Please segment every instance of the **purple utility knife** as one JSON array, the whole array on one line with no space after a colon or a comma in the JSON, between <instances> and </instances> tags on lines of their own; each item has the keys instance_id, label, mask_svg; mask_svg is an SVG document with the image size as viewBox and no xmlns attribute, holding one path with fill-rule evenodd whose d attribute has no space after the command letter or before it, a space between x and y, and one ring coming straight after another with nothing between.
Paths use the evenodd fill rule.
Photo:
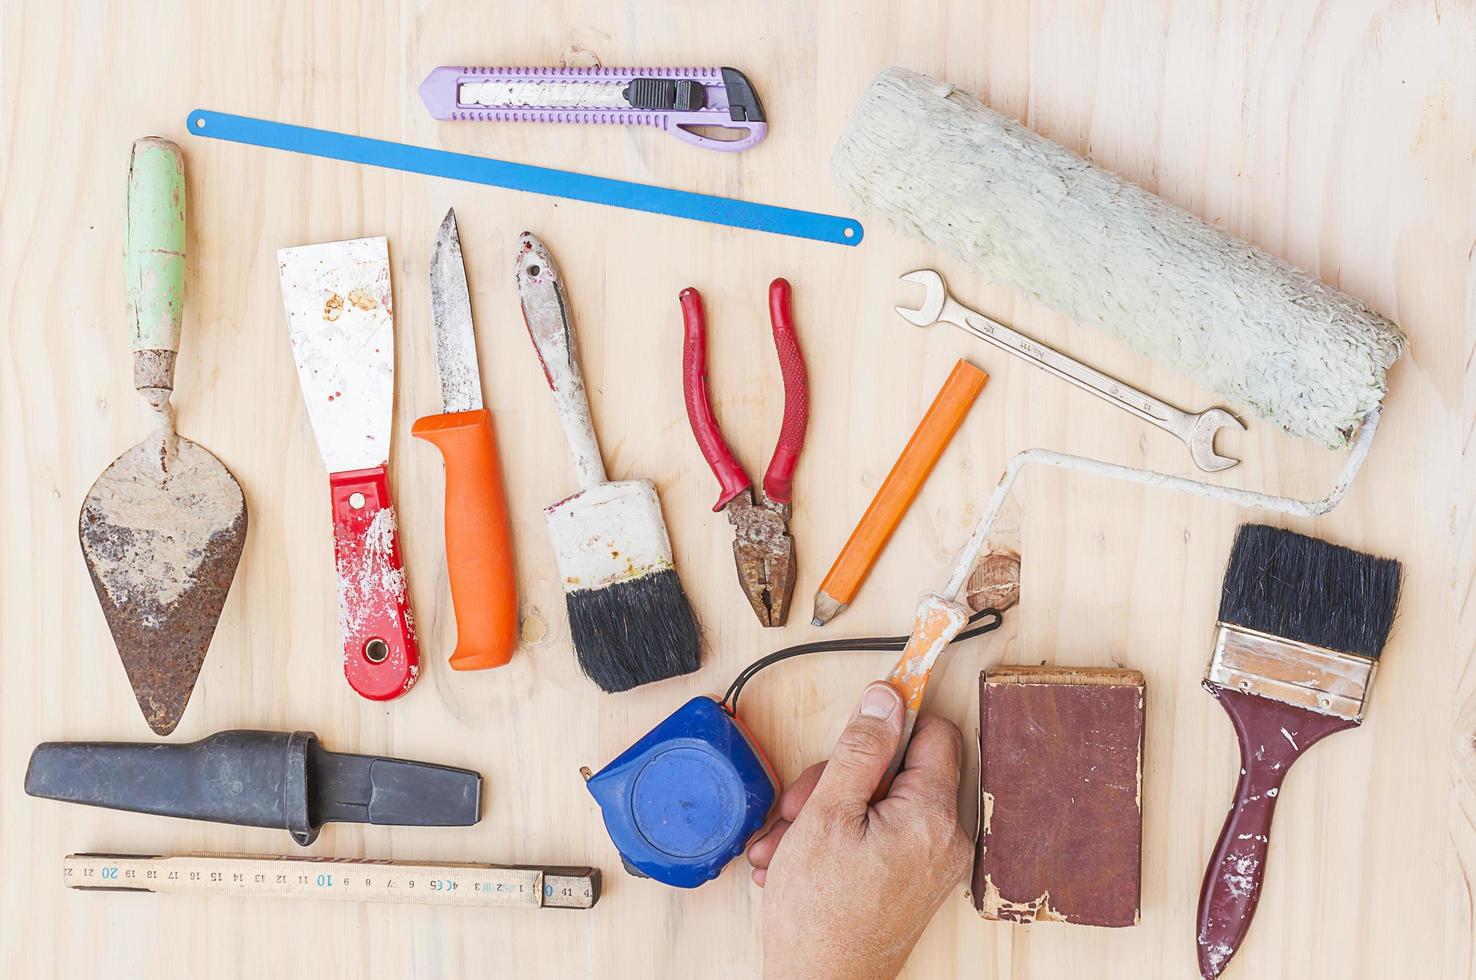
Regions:
<instances>
[{"instance_id":1,"label":"purple utility knife","mask_svg":"<svg viewBox=\"0 0 1476 980\"><path fill-rule=\"evenodd\" d=\"M762 140L768 129L758 96L743 73L732 68L558 68L441 66L433 70L419 88L422 99L433 118L445 120L557 122L654 126L697 146L731 152L749 148ZM731 138L718 138L719 130L732 134Z\"/></svg>"}]
</instances>

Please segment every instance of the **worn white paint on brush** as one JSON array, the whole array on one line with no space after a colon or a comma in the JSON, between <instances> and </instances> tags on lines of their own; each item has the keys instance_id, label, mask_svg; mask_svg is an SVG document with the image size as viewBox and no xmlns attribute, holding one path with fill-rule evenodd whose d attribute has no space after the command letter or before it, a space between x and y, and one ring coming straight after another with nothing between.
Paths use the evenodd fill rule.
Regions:
<instances>
[{"instance_id":1,"label":"worn white paint on brush","mask_svg":"<svg viewBox=\"0 0 1476 980\"><path fill-rule=\"evenodd\" d=\"M1406 340L1396 326L1365 304L1073 154L953 87L912 71L893 67L881 73L857 105L833 153L832 172L860 209L886 217L903 231L949 249L992 280L1038 299L1080 323L1093 325L1288 431L1336 449L1349 443L1361 419L1381 401L1386 388L1385 370L1402 352Z\"/></svg>"},{"instance_id":2,"label":"worn white paint on brush","mask_svg":"<svg viewBox=\"0 0 1476 980\"><path fill-rule=\"evenodd\" d=\"M515 263L515 280L527 328L544 369L568 443L581 491L544 509L565 592L571 592L602 587L674 567L671 546L653 483L638 480L609 483L600 455L579 363L572 314L558 269L547 247L533 234L525 232L520 236Z\"/></svg>"},{"instance_id":3,"label":"worn white paint on brush","mask_svg":"<svg viewBox=\"0 0 1476 980\"><path fill-rule=\"evenodd\" d=\"M281 287L291 343L306 407L321 452L329 473L356 470L385 464L389 454L394 362L393 315L387 241L383 236L281 249L278 253Z\"/></svg>"},{"instance_id":4,"label":"worn white paint on brush","mask_svg":"<svg viewBox=\"0 0 1476 980\"><path fill-rule=\"evenodd\" d=\"M648 481L636 480L597 484L545 509L545 515L565 592L593 589L674 567L672 551L654 485Z\"/></svg>"},{"instance_id":5,"label":"worn white paint on brush","mask_svg":"<svg viewBox=\"0 0 1476 980\"><path fill-rule=\"evenodd\" d=\"M525 231L520 237L515 264L515 281L526 325L545 372L568 443L571 457L581 487L587 489L605 482L607 478L594 430L589 404L578 361L578 346L570 308L559 271L547 247L534 235Z\"/></svg>"}]
</instances>

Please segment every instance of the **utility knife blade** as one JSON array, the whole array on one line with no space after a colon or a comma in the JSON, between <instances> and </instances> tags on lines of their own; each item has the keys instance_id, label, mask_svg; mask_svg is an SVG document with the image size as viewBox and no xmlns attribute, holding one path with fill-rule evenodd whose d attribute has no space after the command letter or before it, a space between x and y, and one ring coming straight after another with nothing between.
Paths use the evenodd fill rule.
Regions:
<instances>
[{"instance_id":1,"label":"utility knife blade","mask_svg":"<svg viewBox=\"0 0 1476 980\"><path fill-rule=\"evenodd\" d=\"M656 127L696 146L731 152L747 149L764 139L768 128L760 99L746 75L731 67L638 68L606 67L573 68L442 66L432 70L420 87L421 98L433 118L438 120L607 124Z\"/></svg>"},{"instance_id":2,"label":"utility knife blade","mask_svg":"<svg viewBox=\"0 0 1476 980\"><path fill-rule=\"evenodd\" d=\"M430 267L430 286L438 371L443 400L443 409L447 414L483 408L480 375L469 295L454 209L447 211L432 248Z\"/></svg>"},{"instance_id":3,"label":"utility knife blade","mask_svg":"<svg viewBox=\"0 0 1476 980\"><path fill-rule=\"evenodd\" d=\"M385 464L389 456L394 364L393 316L387 241L383 236L281 249L278 253L281 286L293 353L309 417L324 461L330 473L358 470Z\"/></svg>"}]
</instances>

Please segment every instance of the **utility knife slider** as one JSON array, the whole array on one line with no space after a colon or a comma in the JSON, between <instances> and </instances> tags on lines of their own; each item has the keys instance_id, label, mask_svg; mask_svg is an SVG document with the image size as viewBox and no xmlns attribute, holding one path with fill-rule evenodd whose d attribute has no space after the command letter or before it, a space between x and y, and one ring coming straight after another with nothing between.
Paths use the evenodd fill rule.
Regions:
<instances>
[{"instance_id":1,"label":"utility knife slider","mask_svg":"<svg viewBox=\"0 0 1476 980\"><path fill-rule=\"evenodd\" d=\"M559 68L442 66L432 70L420 87L420 95L433 118L443 120L593 123L654 126L699 147L734 152L749 148L765 138L767 125L759 98L744 73L732 68ZM712 134L717 128L730 132L730 138L717 138Z\"/></svg>"}]
</instances>

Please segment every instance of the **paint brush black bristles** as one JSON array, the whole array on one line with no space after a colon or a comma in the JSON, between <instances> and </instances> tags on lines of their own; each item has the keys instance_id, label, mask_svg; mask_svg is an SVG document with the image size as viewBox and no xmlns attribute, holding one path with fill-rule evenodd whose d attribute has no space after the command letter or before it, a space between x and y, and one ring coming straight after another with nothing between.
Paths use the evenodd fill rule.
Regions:
<instances>
[{"instance_id":1,"label":"paint brush black bristles","mask_svg":"<svg viewBox=\"0 0 1476 980\"><path fill-rule=\"evenodd\" d=\"M1221 622L1336 651L1376 659L1380 655L1392 628L1401 583L1401 565L1397 560L1381 558L1282 529L1264 525L1244 525L1239 529L1225 575L1218 618Z\"/></svg>"},{"instance_id":2,"label":"paint brush black bristles","mask_svg":"<svg viewBox=\"0 0 1476 980\"><path fill-rule=\"evenodd\" d=\"M612 693L696 671L700 665L700 634L696 618L676 572L669 568L597 588L576 590L566 594L571 633L579 663L586 675L605 691Z\"/></svg>"}]
</instances>

